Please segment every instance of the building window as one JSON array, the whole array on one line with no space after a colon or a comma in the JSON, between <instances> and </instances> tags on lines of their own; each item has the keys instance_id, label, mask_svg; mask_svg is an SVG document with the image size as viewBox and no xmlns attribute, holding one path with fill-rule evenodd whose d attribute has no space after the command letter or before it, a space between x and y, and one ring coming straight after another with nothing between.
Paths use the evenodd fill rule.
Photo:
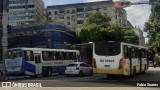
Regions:
<instances>
[{"instance_id":1,"label":"building window","mask_svg":"<svg viewBox=\"0 0 160 90\"><path fill-rule=\"evenodd\" d=\"M83 6L82 8L77 8L77 12L83 12L84 10Z\"/></svg>"},{"instance_id":2,"label":"building window","mask_svg":"<svg viewBox=\"0 0 160 90\"><path fill-rule=\"evenodd\" d=\"M85 11L93 11L93 8L91 7L86 7Z\"/></svg>"},{"instance_id":3,"label":"building window","mask_svg":"<svg viewBox=\"0 0 160 90\"><path fill-rule=\"evenodd\" d=\"M107 7L103 7L103 10L107 10Z\"/></svg>"},{"instance_id":4,"label":"building window","mask_svg":"<svg viewBox=\"0 0 160 90\"><path fill-rule=\"evenodd\" d=\"M59 19L57 18L59 17L55 17L55 20Z\"/></svg>"},{"instance_id":5,"label":"building window","mask_svg":"<svg viewBox=\"0 0 160 90\"><path fill-rule=\"evenodd\" d=\"M28 5L28 8L34 8L36 6L32 5Z\"/></svg>"},{"instance_id":6,"label":"building window","mask_svg":"<svg viewBox=\"0 0 160 90\"><path fill-rule=\"evenodd\" d=\"M60 16L59 19L64 19L64 16Z\"/></svg>"},{"instance_id":7,"label":"building window","mask_svg":"<svg viewBox=\"0 0 160 90\"><path fill-rule=\"evenodd\" d=\"M51 17L49 17L48 20L51 21L52 21Z\"/></svg>"},{"instance_id":8,"label":"building window","mask_svg":"<svg viewBox=\"0 0 160 90\"><path fill-rule=\"evenodd\" d=\"M67 22L67 25L70 25L70 22Z\"/></svg>"},{"instance_id":9,"label":"building window","mask_svg":"<svg viewBox=\"0 0 160 90\"><path fill-rule=\"evenodd\" d=\"M50 16L52 14L50 10L48 13Z\"/></svg>"},{"instance_id":10,"label":"building window","mask_svg":"<svg viewBox=\"0 0 160 90\"><path fill-rule=\"evenodd\" d=\"M77 20L77 24L83 24L84 21L82 20Z\"/></svg>"},{"instance_id":11,"label":"building window","mask_svg":"<svg viewBox=\"0 0 160 90\"><path fill-rule=\"evenodd\" d=\"M55 15L59 13L57 12L56 10L54 13Z\"/></svg>"},{"instance_id":12,"label":"building window","mask_svg":"<svg viewBox=\"0 0 160 90\"><path fill-rule=\"evenodd\" d=\"M67 16L67 19L70 20L70 16Z\"/></svg>"},{"instance_id":13,"label":"building window","mask_svg":"<svg viewBox=\"0 0 160 90\"><path fill-rule=\"evenodd\" d=\"M101 9L98 7L96 7L96 11L99 11Z\"/></svg>"},{"instance_id":14,"label":"building window","mask_svg":"<svg viewBox=\"0 0 160 90\"><path fill-rule=\"evenodd\" d=\"M86 17L92 16L91 15L91 13L86 13Z\"/></svg>"},{"instance_id":15,"label":"building window","mask_svg":"<svg viewBox=\"0 0 160 90\"><path fill-rule=\"evenodd\" d=\"M107 16L107 13L104 13L105 16Z\"/></svg>"},{"instance_id":16,"label":"building window","mask_svg":"<svg viewBox=\"0 0 160 90\"><path fill-rule=\"evenodd\" d=\"M70 13L70 10L67 10L67 13Z\"/></svg>"},{"instance_id":17,"label":"building window","mask_svg":"<svg viewBox=\"0 0 160 90\"><path fill-rule=\"evenodd\" d=\"M74 9L73 8L72 13L76 13L76 10Z\"/></svg>"},{"instance_id":18,"label":"building window","mask_svg":"<svg viewBox=\"0 0 160 90\"><path fill-rule=\"evenodd\" d=\"M84 14L77 14L77 18L84 18Z\"/></svg>"},{"instance_id":19,"label":"building window","mask_svg":"<svg viewBox=\"0 0 160 90\"><path fill-rule=\"evenodd\" d=\"M64 13L64 10L59 10L59 13Z\"/></svg>"}]
</instances>

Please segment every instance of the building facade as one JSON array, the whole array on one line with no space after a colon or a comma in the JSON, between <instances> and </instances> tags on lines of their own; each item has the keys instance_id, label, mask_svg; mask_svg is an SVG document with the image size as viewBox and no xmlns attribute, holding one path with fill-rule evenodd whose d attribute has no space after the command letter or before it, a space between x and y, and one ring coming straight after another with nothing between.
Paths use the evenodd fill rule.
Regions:
<instances>
[{"instance_id":1,"label":"building facade","mask_svg":"<svg viewBox=\"0 0 160 90\"><path fill-rule=\"evenodd\" d=\"M7 19L8 5L8 0L0 0L0 61L3 60L3 55L5 51L7 48L6 49L7 45L7 36L6 38L7 34L7 27L8 21L7 23L8 20Z\"/></svg>"},{"instance_id":2,"label":"building facade","mask_svg":"<svg viewBox=\"0 0 160 90\"><path fill-rule=\"evenodd\" d=\"M113 1L101 1L97 2L82 3L74 4L61 5L53 6L48 6L47 8L48 20L49 22L60 23L68 27L72 30L76 30L80 29L80 28L89 16L98 11L99 13L99 11L104 15L109 16L111 19L110 23L113 24L117 24L121 26L126 26L127 24L127 15L125 10L123 9L119 9L115 8L113 4L114 4Z\"/></svg>"},{"instance_id":3,"label":"building facade","mask_svg":"<svg viewBox=\"0 0 160 90\"><path fill-rule=\"evenodd\" d=\"M46 11L44 6L44 2L41 0L9 0L9 25L14 26L19 26L27 24L36 23L42 22L42 23L46 21Z\"/></svg>"},{"instance_id":4,"label":"building facade","mask_svg":"<svg viewBox=\"0 0 160 90\"><path fill-rule=\"evenodd\" d=\"M139 28L134 28L134 30L136 34L139 38L139 45L145 45L145 38L144 38L142 30Z\"/></svg>"},{"instance_id":5,"label":"building facade","mask_svg":"<svg viewBox=\"0 0 160 90\"><path fill-rule=\"evenodd\" d=\"M2 35L2 29L3 31L2 26L2 18L3 14L2 16L3 10L3 0L0 0L0 60L2 60L2 41L1 43Z\"/></svg>"},{"instance_id":6,"label":"building facade","mask_svg":"<svg viewBox=\"0 0 160 90\"><path fill-rule=\"evenodd\" d=\"M38 25L19 27L21 28L14 27L11 31L11 32L8 37L8 48L25 47L32 47L49 48L56 48L56 49L60 48L60 49L64 48L64 49L66 48L66 44L72 44L76 43L75 32L68 29L64 27L59 25L49 24L41 24L43 25Z\"/></svg>"}]
</instances>

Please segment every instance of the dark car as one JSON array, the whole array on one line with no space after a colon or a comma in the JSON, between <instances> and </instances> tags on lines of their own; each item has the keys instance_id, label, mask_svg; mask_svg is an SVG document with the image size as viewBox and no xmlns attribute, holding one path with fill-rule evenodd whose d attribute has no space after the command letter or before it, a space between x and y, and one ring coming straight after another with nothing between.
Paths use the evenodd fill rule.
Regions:
<instances>
[{"instance_id":1,"label":"dark car","mask_svg":"<svg viewBox=\"0 0 160 90\"><path fill-rule=\"evenodd\" d=\"M154 67L160 67L160 62L154 62Z\"/></svg>"}]
</instances>

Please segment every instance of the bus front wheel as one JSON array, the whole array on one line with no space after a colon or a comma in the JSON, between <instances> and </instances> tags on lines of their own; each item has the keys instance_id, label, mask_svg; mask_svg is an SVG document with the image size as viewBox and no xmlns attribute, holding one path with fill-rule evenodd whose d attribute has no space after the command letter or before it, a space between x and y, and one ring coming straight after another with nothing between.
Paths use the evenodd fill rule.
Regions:
<instances>
[{"instance_id":1,"label":"bus front wheel","mask_svg":"<svg viewBox=\"0 0 160 90\"><path fill-rule=\"evenodd\" d=\"M47 71L47 76L51 76L52 72L53 71L49 68Z\"/></svg>"}]
</instances>

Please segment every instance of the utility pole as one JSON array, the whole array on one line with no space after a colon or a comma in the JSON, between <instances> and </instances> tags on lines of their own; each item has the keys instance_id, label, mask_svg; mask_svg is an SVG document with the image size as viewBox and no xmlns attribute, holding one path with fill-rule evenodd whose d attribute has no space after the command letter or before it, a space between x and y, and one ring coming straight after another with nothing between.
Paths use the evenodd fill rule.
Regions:
<instances>
[{"instance_id":1,"label":"utility pole","mask_svg":"<svg viewBox=\"0 0 160 90\"><path fill-rule=\"evenodd\" d=\"M4 60L5 52L7 50L8 44L7 35L8 31L7 33L8 18L8 0L3 0L3 8L2 21L2 30L3 28L2 35L2 42L1 40L2 44L2 60Z\"/></svg>"}]
</instances>

